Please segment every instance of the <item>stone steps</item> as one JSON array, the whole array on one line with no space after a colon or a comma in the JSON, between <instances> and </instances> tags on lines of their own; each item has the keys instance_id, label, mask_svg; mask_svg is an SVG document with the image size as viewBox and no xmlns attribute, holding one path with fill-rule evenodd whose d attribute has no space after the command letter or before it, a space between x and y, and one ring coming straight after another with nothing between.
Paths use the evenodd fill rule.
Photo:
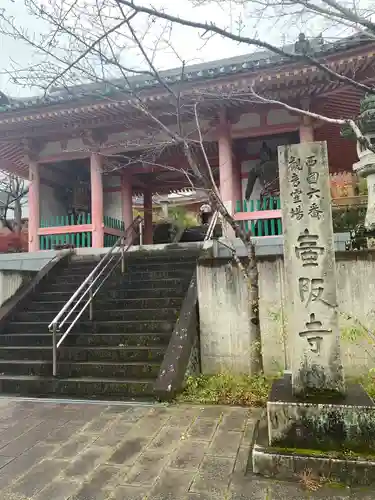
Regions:
<instances>
[{"instance_id":1,"label":"stone steps","mask_svg":"<svg viewBox=\"0 0 375 500\"><path fill-rule=\"evenodd\" d=\"M176 308L180 309L184 297L171 297L165 296L153 298L148 297L144 298L120 299L108 299L106 300L102 297L98 299L95 296L94 305L94 309L97 310L113 310L120 309L123 307L129 308L130 310L143 309L153 309ZM65 304L70 297L68 296L66 300L46 300L52 297L47 296L42 300L36 300L27 305L24 311L52 311L57 314Z\"/></svg>"},{"instance_id":2,"label":"stone steps","mask_svg":"<svg viewBox=\"0 0 375 500\"><path fill-rule=\"evenodd\" d=\"M165 346L114 346L102 345L98 346L82 345L64 345L58 349L58 361L97 362L104 362L111 361L119 363L133 362L151 362L156 361L161 362L164 356L165 350ZM4 361L17 359L18 360L43 361L48 361L52 362L52 348L50 345L44 346L0 346L0 359Z\"/></svg>"},{"instance_id":3,"label":"stone steps","mask_svg":"<svg viewBox=\"0 0 375 500\"><path fill-rule=\"evenodd\" d=\"M127 272L123 274L119 273L114 276L109 277L105 284L106 288L119 285L122 286L129 283L137 283L140 281L154 282L160 280L185 280L191 278L191 268L185 269L172 269L151 271ZM73 284L77 289L85 278L84 276L75 274L73 275L64 275L64 285ZM60 285L59 277L56 277L56 282L52 285Z\"/></svg>"},{"instance_id":4,"label":"stone steps","mask_svg":"<svg viewBox=\"0 0 375 500\"><path fill-rule=\"evenodd\" d=\"M174 308L138 309L98 309L94 308L94 320L102 322L105 321L113 321L117 320L122 321L147 321L148 318L152 318L152 320L176 320L180 309ZM44 323L52 320L54 316L54 312L50 310L26 310L28 311L18 312L15 316L13 320L26 323L32 323L39 322ZM79 319L85 320L89 320L89 312L87 308ZM55 314L60 310L56 309ZM79 305L76 310L79 311Z\"/></svg>"},{"instance_id":5,"label":"stone steps","mask_svg":"<svg viewBox=\"0 0 375 500\"><path fill-rule=\"evenodd\" d=\"M102 361L98 362L64 361L58 361L58 368L59 377L93 377L105 379L110 378L117 378L142 379L144 378L155 379L159 372L161 361L134 361L123 363L124 362ZM52 373L52 361L23 359L15 360L0 360L0 373L4 375L27 375L50 376Z\"/></svg>"},{"instance_id":6,"label":"stone steps","mask_svg":"<svg viewBox=\"0 0 375 500\"><path fill-rule=\"evenodd\" d=\"M163 346L164 348L168 345L170 338L170 333L104 333L106 334L95 333L77 334L71 333L65 340L64 345L85 346L104 346L108 347L119 346ZM6 334L0 335L0 346L20 347L33 345L34 346L46 346L51 349L51 333L16 333L14 334Z\"/></svg>"},{"instance_id":7,"label":"stone steps","mask_svg":"<svg viewBox=\"0 0 375 500\"><path fill-rule=\"evenodd\" d=\"M127 272L133 273L147 271L152 272L165 270L166 264L166 260L159 260L155 259L146 261L142 260L135 260L127 258L125 266ZM169 267L173 266L173 269L178 270L183 270L188 267L190 268L195 265L197 259L189 259L185 260L169 260L168 265ZM76 264L74 267L74 273L68 269L66 271L65 276L80 275L83 281L89 273L92 266L84 265L81 267Z\"/></svg>"},{"instance_id":8,"label":"stone steps","mask_svg":"<svg viewBox=\"0 0 375 500\"><path fill-rule=\"evenodd\" d=\"M26 397L30 396L39 397L79 397L93 399L105 399L122 400L140 398L149 398L153 396L153 391L154 379L144 379L140 380L128 379L106 379L90 377L71 378L56 378L49 376L34 376L0 375L0 392L4 394L14 395Z\"/></svg>"},{"instance_id":9,"label":"stone steps","mask_svg":"<svg viewBox=\"0 0 375 500\"><path fill-rule=\"evenodd\" d=\"M183 280L180 278L169 278L156 280L150 279L125 279L113 285L108 281L103 286L98 295L103 296L108 289L113 289L115 286L116 291L120 291L132 289L138 290L141 294L141 290L157 288L173 288L181 286L186 287L190 281L187 277ZM50 283L47 289L53 292L66 292L70 293L70 297L76 290L80 283L76 284L72 283L57 282L55 283ZM43 291L46 292L45 288Z\"/></svg>"},{"instance_id":10,"label":"stone steps","mask_svg":"<svg viewBox=\"0 0 375 500\"><path fill-rule=\"evenodd\" d=\"M150 320L128 321L92 321L78 321L71 334L81 334L100 333L104 334L113 332L122 333L134 332L135 333L145 333L172 332L175 324L175 320L158 319L158 320L148 319ZM30 322L11 321L7 328L6 333L39 333L48 332L48 328L50 321L40 322L42 321ZM70 325L69 320L65 325Z\"/></svg>"},{"instance_id":11,"label":"stone steps","mask_svg":"<svg viewBox=\"0 0 375 500\"><path fill-rule=\"evenodd\" d=\"M100 291L96 297L96 301L117 300L154 299L164 297L169 297L174 296L183 299L186 284L180 283L174 287L155 287L148 289L127 288L119 290L117 289L106 289L105 293ZM44 291L38 294L38 296L34 298L34 303L47 300L67 302L75 291L73 288L73 291L64 291L54 290Z\"/></svg>"},{"instance_id":12,"label":"stone steps","mask_svg":"<svg viewBox=\"0 0 375 500\"><path fill-rule=\"evenodd\" d=\"M20 310L15 312L0 336L0 389L3 393L52 397L66 396L83 398L114 399L150 397L186 292L195 268L197 254L176 252L172 256L165 253L135 252L127 261L126 273L122 275L118 267L115 275L107 281L94 300L94 320L90 322L87 310L81 316L58 351L57 378L52 377L52 336L48 329L49 324L97 264L97 259L73 259L68 266L46 280L40 288ZM74 313L63 329L67 328L74 317Z\"/></svg>"}]
</instances>

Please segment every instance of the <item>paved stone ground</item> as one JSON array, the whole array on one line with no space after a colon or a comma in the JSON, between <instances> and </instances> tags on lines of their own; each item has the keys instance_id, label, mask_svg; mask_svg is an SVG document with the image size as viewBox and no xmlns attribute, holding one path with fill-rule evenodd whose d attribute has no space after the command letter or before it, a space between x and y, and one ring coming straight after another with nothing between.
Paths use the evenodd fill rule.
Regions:
<instances>
[{"instance_id":1,"label":"paved stone ground","mask_svg":"<svg viewBox=\"0 0 375 500\"><path fill-rule=\"evenodd\" d=\"M119 406L99 404L60 404L0 399L0 500L7 500L205 500L298 500L308 498L332 500L349 499L375 499L375 492L326 489L313 494L303 491L298 484L282 483L244 475L253 426L259 412L239 408L175 406Z\"/></svg>"}]
</instances>

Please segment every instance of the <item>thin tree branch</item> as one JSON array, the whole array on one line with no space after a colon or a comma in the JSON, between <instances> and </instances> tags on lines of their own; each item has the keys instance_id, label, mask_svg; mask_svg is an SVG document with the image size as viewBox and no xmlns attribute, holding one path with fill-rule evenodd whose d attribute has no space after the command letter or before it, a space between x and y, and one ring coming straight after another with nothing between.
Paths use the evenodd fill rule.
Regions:
<instances>
[{"instance_id":1,"label":"thin tree branch","mask_svg":"<svg viewBox=\"0 0 375 500\"><path fill-rule=\"evenodd\" d=\"M258 39L235 34L225 29L219 27L212 23L204 23L187 19L172 15L166 13L157 9L143 6L136 4L131 0L114 0L119 4L127 6L137 12L143 13L163 19L167 20L173 23L209 32L215 33L223 37L240 43L244 43L248 45L253 45L270 51L282 57L295 61L304 62L308 61L313 65L335 78L367 92L375 94L375 89L352 79L344 75L339 74L308 54L303 54L289 53L278 47L267 42Z\"/></svg>"},{"instance_id":2,"label":"thin tree branch","mask_svg":"<svg viewBox=\"0 0 375 500\"><path fill-rule=\"evenodd\" d=\"M351 119L336 119L332 118L289 105L281 101L266 98L261 96L255 92L253 88L251 88L253 96L257 98L261 102L271 104L275 104L284 108L294 113L305 116L328 123L342 126L347 125L351 128L357 139L360 143L366 146L366 148L374 152L375 152L375 147L367 137L363 135L361 131L355 121Z\"/></svg>"}]
</instances>

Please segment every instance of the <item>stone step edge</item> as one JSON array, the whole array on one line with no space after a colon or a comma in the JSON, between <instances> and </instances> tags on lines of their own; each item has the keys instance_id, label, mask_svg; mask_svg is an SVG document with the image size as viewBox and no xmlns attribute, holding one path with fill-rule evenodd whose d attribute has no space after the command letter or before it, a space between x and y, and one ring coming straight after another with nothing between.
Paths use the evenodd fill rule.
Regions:
<instances>
[{"instance_id":1,"label":"stone step edge","mask_svg":"<svg viewBox=\"0 0 375 500\"><path fill-rule=\"evenodd\" d=\"M117 312L132 312L143 311L151 313L155 311L166 310L166 312L173 311L178 312L179 310L178 308L174 307L149 308L144 308L140 307L142 308L137 308L133 309L129 308L115 309L110 309L107 311L100 310L99 312L101 313L108 312L112 313ZM33 310L35 311L27 310L22 310L24 311L19 311L14 314L52 314L50 313L54 311L46 310Z\"/></svg>"},{"instance_id":2,"label":"stone step edge","mask_svg":"<svg viewBox=\"0 0 375 500\"><path fill-rule=\"evenodd\" d=\"M148 360L146 361L133 361L125 362L103 361L58 361L58 365L83 365L96 366L100 365L117 366L123 367L124 366L140 366L145 365L160 366L162 361L156 361ZM34 365L36 364L41 365L46 364L51 365L53 361L49 360L8 360L0 359L0 369L3 364L25 365L30 364Z\"/></svg>"},{"instance_id":3,"label":"stone step edge","mask_svg":"<svg viewBox=\"0 0 375 500\"><path fill-rule=\"evenodd\" d=\"M152 291L159 290L157 291L163 290L176 291L174 290L176 289L172 288L154 287L156 288L134 288L120 289L116 289L113 291L138 292ZM40 296L47 295L51 295L66 294L71 292L58 291L54 291L52 290L50 291L41 291L38 295L38 297L37 297L32 300L37 300ZM153 298L155 297L144 297L140 296L139 299L144 299ZM126 300L132 300L130 299L123 299ZM112 299L115 300L120 300L118 299ZM187 288L188 284L186 284ZM73 295L74 291L73 293L70 295ZM154 298L158 298L160 297L156 297Z\"/></svg>"},{"instance_id":4,"label":"stone step edge","mask_svg":"<svg viewBox=\"0 0 375 500\"><path fill-rule=\"evenodd\" d=\"M167 267L171 265L171 263L176 264L181 267L186 266L194 266L197 262L197 258L193 257L188 259L172 259L168 260L156 259L147 260L135 259L128 259L125 261L126 267L130 268L134 267L136 268L151 267ZM75 265L71 265L65 268L62 272L65 272L73 270L81 270L83 275L84 272L90 272L94 270L96 266L82 265L75 262Z\"/></svg>"},{"instance_id":5,"label":"stone step edge","mask_svg":"<svg viewBox=\"0 0 375 500\"><path fill-rule=\"evenodd\" d=\"M50 376L26 375L0 375L0 380L28 380L41 381L76 382L91 382L96 383L100 382L111 383L137 383L142 384L147 383L154 384L155 379L151 379L147 378L143 379L135 378L110 378L102 377L104 378L92 377L66 377L62 378Z\"/></svg>"},{"instance_id":6,"label":"stone step edge","mask_svg":"<svg viewBox=\"0 0 375 500\"><path fill-rule=\"evenodd\" d=\"M71 346L69 345L63 345L58 349L80 350L78 351L87 350L113 350L115 351L120 349L123 350L143 350L147 351L152 350L158 350L166 348L166 346L162 346L160 347L156 345L150 346L139 346L135 345L127 346L106 346L76 345ZM10 349L15 351L23 349L32 350L48 350L52 351L52 347L43 345L39 346L32 346L28 345L24 346L17 346L1 345L0 343L0 356L2 350Z\"/></svg>"},{"instance_id":7,"label":"stone step edge","mask_svg":"<svg viewBox=\"0 0 375 500\"><path fill-rule=\"evenodd\" d=\"M122 301L140 301L163 300L174 300L179 299L183 300L183 296L181 295L182 296L152 297L136 298L116 299L110 298L106 299L102 298L103 299L96 299L94 300L98 303L108 303ZM31 304L35 302L38 303L61 303L65 304L67 302L64 300L42 300L32 299L34 300L28 304ZM49 295L51 294L45 293L45 295ZM52 292L55 293L60 293L58 292Z\"/></svg>"},{"instance_id":8,"label":"stone step edge","mask_svg":"<svg viewBox=\"0 0 375 500\"><path fill-rule=\"evenodd\" d=\"M99 325L106 324L116 324L121 323L121 324L144 323L162 323L171 321L171 318L167 318L163 319L157 318L159 319L143 320L136 320L138 319L130 320L99 320L101 321L96 320L90 321L91 320L83 321L78 322L81 324L101 324ZM43 325L49 325L51 321L10 321L9 323L12 325L31 325L29 324L36 325L38 324ZM69 325L72 323L68 321L64 324ZM72 333L76 335L73 331Z\"/></svg>"},{"instance_id":9,"label":"stone step edge","mask_svg":"<svg viewBox=\"0 0 375 500\"><path fill-rule=\"evenodd\" d=\"M102 333L96 332L92 333L88 332L77 333L75 332L71 335L78 336L112 336L116 335L123 336L169 336L172 334L169 332L140 332L142 333L134 332L124 332ZM3 336L28 336L32 337L37 336L46 336L51 337L51 332L31 333L19 332L21 333L1 333L0 338ZM62 335L63 333L61 332L56 335Z\"/></svg>"}]
</instances>

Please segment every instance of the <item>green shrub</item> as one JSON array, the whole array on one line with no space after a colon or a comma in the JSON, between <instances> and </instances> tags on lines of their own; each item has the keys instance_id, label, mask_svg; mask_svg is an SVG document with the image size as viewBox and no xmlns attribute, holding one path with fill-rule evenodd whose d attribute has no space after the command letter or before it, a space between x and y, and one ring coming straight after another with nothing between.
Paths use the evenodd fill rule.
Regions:
<instances>
[{"instance_id":1,"label":"green shrub","mask_svg":"<svg viewBox=\"0 0 375 500\"><path fill-rule=\"evenodd\" d=\"M370 369L367 375L360 379L360 381L362 384L364 388L371 398L375 401L375 369Z\"/></svg>"},{"instance_id":2,"label":"green shrub","mask_svg":"<svg viewBox=\"0 0 375 500\"><path fill-rule=\"evenodd\" d=\"M268 396L271 380L263 376L234 375L227 373L220 373L222 374L192 376L187 378L184 390L178 397L178 402L186 402L204 404L218 404L231 405L254 406L265 406Z\"/></svg>"}]
</instances>

